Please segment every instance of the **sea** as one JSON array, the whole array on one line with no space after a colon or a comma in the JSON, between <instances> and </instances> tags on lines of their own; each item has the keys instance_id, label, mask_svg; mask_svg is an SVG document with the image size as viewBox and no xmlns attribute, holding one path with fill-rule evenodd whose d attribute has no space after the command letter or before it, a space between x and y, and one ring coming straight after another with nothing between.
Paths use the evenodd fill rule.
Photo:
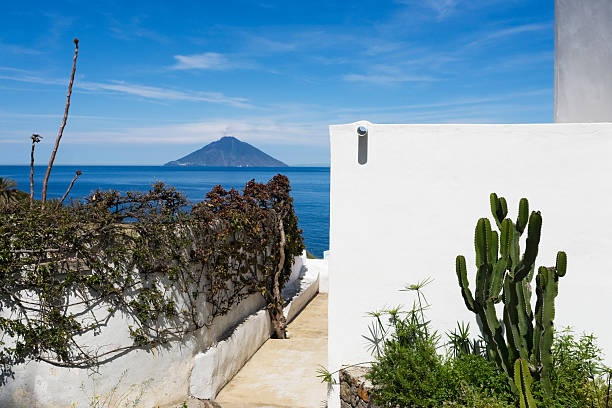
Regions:
<instances>
[{"instance_id":1,"label":"sea","mask_svg":"<svg viewBox=\"0 0 612 408\"><path fill-rule=\"evenodd\" d=\"M232 168L224 167L176 167L154 166L69 166L57 165L52 168L47 194L47 198L61 198L67 189L77 170L81 170L82 174L76 182L69 196L72 200L84 197L97 190L146 191L152 184L161 181L183 192L193 202L201 201L214 186L220 185L226 189L233 188L242 189L249 180L254 179L258 182L266 182L279 173L287 176L290 180L295 209L305 240L306 248L317 257L322 257L323 253L329 246L329 212L330 190L330 172L328 167L293 167L271 168L241 167ZM29 166L0 166L0 177L5 177L15 180L18 184L18 188L29 193ZM35 197L40 198L46 166L35 166Z\"/></svg>"}]
</instances>

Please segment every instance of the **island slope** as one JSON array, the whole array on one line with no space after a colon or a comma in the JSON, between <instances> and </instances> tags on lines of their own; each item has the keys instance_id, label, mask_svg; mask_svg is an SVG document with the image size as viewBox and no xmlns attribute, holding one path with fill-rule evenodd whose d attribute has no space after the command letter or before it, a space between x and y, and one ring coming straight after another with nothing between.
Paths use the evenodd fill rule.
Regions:
<instances>
[{"instance_id":1,"label":"island slope","mask_svg":"<svg viewBox=\"0 0 612 408\"><path fill-rule=\"evenodd\" d=\"M197 166L220 167L287 167L287 165L249 144L231 136L224 136L219 140L211 143L196 151L176 160L166 163L165 166Z\"/></svg>"}]
</instances>

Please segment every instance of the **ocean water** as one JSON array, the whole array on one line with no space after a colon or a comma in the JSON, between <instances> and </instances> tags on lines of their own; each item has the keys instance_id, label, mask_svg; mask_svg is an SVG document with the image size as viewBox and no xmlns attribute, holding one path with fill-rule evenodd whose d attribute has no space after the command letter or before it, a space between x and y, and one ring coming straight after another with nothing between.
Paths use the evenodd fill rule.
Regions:
<instances>
[{"instance_id":1,"label":"ocean water","mask_svg":"<svg viewBox=\"0 0 612 408\"><path fill-rule=\"evenodd\" d=\"M196 202L201 201L214 186L220 185L227 189L231 188L242 189L247 181L254 179L259 182L266 182L279 173L286 175L290 180L296 213L299 219L299 225L303 230L307 249L320 258L329 245L329 168L319 167L247 168L172 167L153 166L53 166L48 188L47 198L60 198L65 192L77 169L81 170L82 174L73 187L69 197L74 199L85 196L98 189L114 189L122 191L134 190L141 191L147 190L151 184L160 181L172 186L186 194L189 199ZM19 189L29 192L29 166L0 166L0 177L7 177L17 181ZM35 194L39 199L46 166L35 166Z\"/></svg>"}]
</instances>

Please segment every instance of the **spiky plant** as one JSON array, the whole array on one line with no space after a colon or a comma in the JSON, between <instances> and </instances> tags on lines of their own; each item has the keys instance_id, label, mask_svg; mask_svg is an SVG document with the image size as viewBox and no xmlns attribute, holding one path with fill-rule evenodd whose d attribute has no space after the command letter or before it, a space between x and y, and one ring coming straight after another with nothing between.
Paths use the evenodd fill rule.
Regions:
<instances>
[{"instance_id":1,"label":"spiky plant","mask_svg":"<svg viewBox=\"0 0 612 408\"><path fill-rule=\"evenodd\" d=\"M456 258L456 271L463 298L468 309L477 315L482 322L484 336L491 351L491 357L506 374L511 388L518 393L514 379L515 363L519 358L526 364L535 381L539 381L545 395L552 395L551 379L552 359L551 349L553 341L554 301L558 291L558 279L566 274L567 261L565 252L558 252L555 267L539 267L536 279L536 297L535 314L531 304L532 288L530 283L533 279L540 238L542 219L540 212L534 211L529 215L528 201L524 198L520 200L518 217L516 223L506 217L508 213L506 200L493 193L490 197L492 213L499 231L492 230L490 220L482 217L478 222L475 230L476 271L476 286L474 294L470 291L465 258L461 254ZM518 240L527 229L526 247L522 256ZM503 319L498 318L495 305L503 301Z\"/></svg>"}]
</instances>

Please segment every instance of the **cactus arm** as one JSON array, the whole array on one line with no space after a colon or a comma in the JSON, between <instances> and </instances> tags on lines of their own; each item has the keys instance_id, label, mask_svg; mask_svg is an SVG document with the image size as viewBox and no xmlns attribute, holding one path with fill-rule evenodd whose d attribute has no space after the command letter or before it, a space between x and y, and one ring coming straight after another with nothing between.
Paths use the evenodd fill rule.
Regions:
<instances>
[{"instance_id":1,"label":"cactus arm","mask_svg":"<svg viewBox=\"0 0 612 408\"><path fill-rule=\"evenodd\" d=\"M509 268L511 271L512 276L514 276L514 273L520 263L520 247L519 243L520 235L516 231L512 231L512 239L510 249L510 263Z\"/></svg>"},{"instance_id":2,"label":"cactus arm","mask_svg":"<svg viewBox=\"0 0 612 408\"><path fill-rule=\"evenodd\" d=\"M541 283L543 287L542 320L542 327L540 343L540 353L541 371L540 380L544 393L549 396L553 396L551 380L550 378L552 369L552 348L554 332L554 320L555 312L554 301L558 293L558 277L555 272L555 268L550 268L540 267L538 275L542 274Z\"/></svg>"},{"instance_id":3,"label":"cactus arm","mask_svg":"<svg viewBox=\"0 0 612 408\"><path fill-rule=\"evenodd\" d=\"M498 216L498 197L496 193L491 193L490 196L490 206L491 212L493 216L497 223L499 221Z\"/></svg>"},{"instance_id":4,"label":"cactus arm","mask_svg":"<svg viewBox=\"0 0 612 408\"><path fill-rule=\"evenodd\" d=\"M524 353L521 353L521 357L528 360L533 346L533 318L531 309L530 298L526 293L528 291L525 280L516 283L515 289L517 294L518 306L517 311L519 332L521 337L521 347L525 348Z\"/></svg>"},{"instance_id":5,"label":"cactus arm","mask_svg":"<svg viewBox=\"0 0 612 408\"><path fill-rule=\"evenodd\" d=\"M505 275L506 267L506 261L504 258L500 258L494 265L491 277L491 282L488 295L488 298L496 303L500 300L500 293L502 289Z\"/></svg>"},{"instance_id":6,"label":"cactus arm","mask_svg":"<svg viewBox=\"0 0 612 408\"><path fill-rule=\"evenodd\" d=\"M476 266L479 267L483 264L488 263L488 259L489 251L488 247L491 241L491 228L489 220L486 218L482 218L478 220L478 222L475 231L475 239L476 261Z\"/></svg>"},{"instance_id":7,"label":"cactus arm","mask_svg":"<svg viewBox=\"0 0 612 408\"><path fill-rule=\"evenodd\" d=\"M514 228L512 221L509 219L505 219L502 223L500 233L500 237L499 250L502 258L509 258L511 250L513 238Z\"/></svg>"},{"instance_id":8,"label":"cactus arm","mask_svg":"<svg viewBox=\"0 0 612 408\"><path fill-rule=\"evenodd\" d=\"M517 357L528 359L529 355L526 342L522 334L522 331L520 327L520 308L522 307L519 300L517 288L518 284L511 279L506 279L504 283L504 294L505 298L504 307L504 322L506 327L509 346Z\"/></svg>"},{"instance_id":9,"label":"cactus arm","mask_svg":"<svg viewBox=\"0 0 612 408\"><path fill-rule=\"evenodd\" d=\"M506 201L504 197L499 197L494 193L490 193L490 201L491 211L495 221L497 225L501 230L501 225L507 214L507 205Z\"/></svg>"},{"instance_id":10,"label":"cactus arm","mask_svg":"<svg viewBox=\"0 0 612 408\"><path fill-rule=\"evenodd\" d=\"M567 257L565 252L561 251L560 250L557 254L556 263L556 276L561 277L565 276L566 272L567 264Z\"/></svg>"},{"instance_id":11,"label":"cactus arm","mask_svg":"<svg viewBox=\"0 0 612 408\"><path fill-rule=\"evenodd\" d=\"M536 277L536 291L535 320L535 324L533 336L533 355L532 360L537 367L541 369L541 350L540 346L543 328L543 317L542 317L544 293L544 287L542 274L540 273L541 267Z\"/></svg>"},{"instance_id":12,"label":"cactus arm","mask_svg":"<svg viewBox=\"0 0 612 408\"><path fill-rule=\"evenodd\" d=\"M476 277L475 302L481 305L484 305L486 300L489 293L490 281L490 276L492 272L492 266L489 264L483 264L477 269Z\"/></svg>"},{"instance_id":13,"label":"cactus arm","mask_svg":"<svg viewBox=\"0 0 612 408\"><path fill-rule=\"evenodd\" d=\"M526 361L522 359L517 359L514 364L514 382L520 398L520 408L536 408L536 403L531 393L532 378L530 374L528 365Z\"/></svg>"},{"instance_id":14,"label":"cactus arm","mask_svg":"<svg viewBox=\"0 0 612 408\"><path fill-rule=\"evenodd\" d=\"M516 229L519 233L519 237L523 233L526 226L528 222L529 208L528 200L526 198L522 198L519 203L519 212L516 223Z\"/></svg>"},{"instance_id":15,"label":"cactus arm","mask_svg":"<svg viewBox=\"0 0 612 408\"><path fill-rule=\"evenodd\" d=\"M474 304L474 300L470 289L469 288L469 282L467 278L467 273L465 257L459 255L456 259L456 271L462 295L464 299L466 306L470 311L475 312Z\"/></svg>"},{"instance_id":16,"label":"cactus arm","mask_svg":"<svg viewBox=\"0 0 612 408\"><path fill-rule=\"evenodd\" d=\"M507 346L505 341L502 327L497 317L494 302L488 301L485 305L482 311L484 315L483 326L485 333L491 341L490 340L489 345L493 350L495 359L498 366L502 368L507 377L511 378L513 368L511 362L511 353Z\"/></svg>"},{"instance_id":17,"label":"cactus arm","mask_svg":"<svg viewBox=\"0 0 612 408\"><path fill-rule=\"evenodd\" d=\"M508 212L506 199L504 197L500 197L499 202L500 200L500 205L501 209L500 218L501 222L506 217Z\"/></svg>"},{"instance_id":18,"label":"cactus arm","mask_svg":"<svg viewBox=\"0 0 612 408\"><path fill-rule=\"evenodd\" d=\"M490 235L490 239L488 247L489 252L488 259L488 263L494 264L497 261L498 257L498 251L499 239L498 234L496 231L492 230Z\"/></svg>"},{"instance_id":19,"label":"cactus arm","mask_svg":"<svg viewBox=\"0 0 612 408\"><path fill-rule=\"evenodd\" d=\"M541 232L542 218L540 213L533 211L529 219L528 234L526 242L526 246L525 253L522 260L521 260L516 269L514 275L514 280L517 281L524 279L533 267L537 256Z\"/></svg>"}]
</instances>

